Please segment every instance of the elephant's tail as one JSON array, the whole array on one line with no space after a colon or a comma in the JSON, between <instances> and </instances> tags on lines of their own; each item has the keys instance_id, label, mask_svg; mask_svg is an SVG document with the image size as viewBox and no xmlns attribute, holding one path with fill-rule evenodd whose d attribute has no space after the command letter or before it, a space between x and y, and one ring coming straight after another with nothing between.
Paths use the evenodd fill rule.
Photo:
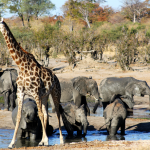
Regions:
<instances>
[{"instance_id":1,"label":"elephant's tail","mask_svg":"<svg viewBox=\"0 0 150 150\"><path fill-rule=\"evenodd\" d=\"M73 132L73 128L70 123L66 117L67 113L66 113L61 105L59 105L59 110L62 117L63 122L65 127L68 133L69 131L69 133L72 132Z\"/></svg>"},{"instance_id":2,"label":"elephant's tail","mask_svg":"<svg viewBox=\"0 0 150 150\"><path fill-rule=\"evenodd\" d=\"M98 130L99 131L107 124L109 123L110 125L110 121L113 119L111 117L106 123L101 126Z\"/></svg>"}]
</instances>

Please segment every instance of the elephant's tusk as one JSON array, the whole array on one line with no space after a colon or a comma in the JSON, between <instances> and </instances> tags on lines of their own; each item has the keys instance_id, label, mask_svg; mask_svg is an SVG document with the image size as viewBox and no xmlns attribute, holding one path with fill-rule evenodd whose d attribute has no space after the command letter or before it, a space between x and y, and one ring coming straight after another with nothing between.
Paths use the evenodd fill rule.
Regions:
<instances>
[{"instance_id":1,"label":"elephant's tusk","mask_svg":"<svg viewBox=\"0 0 150 150\"><path fill-rule=\"evenodd\" d=\"M98 101L100 100L94 97L95 100Z\"/></svg>"},{"instance_id":2,"label":"elephant's tusk","mask_svg":"<svg viewBox=\"0 0 150 150\"><path fill-rule=\"evenodd\" d=\"M98 99L94 97L94 98L96 101L100 101L101 100L100 96L99 99Z\"/></svg>"}]
</instances>

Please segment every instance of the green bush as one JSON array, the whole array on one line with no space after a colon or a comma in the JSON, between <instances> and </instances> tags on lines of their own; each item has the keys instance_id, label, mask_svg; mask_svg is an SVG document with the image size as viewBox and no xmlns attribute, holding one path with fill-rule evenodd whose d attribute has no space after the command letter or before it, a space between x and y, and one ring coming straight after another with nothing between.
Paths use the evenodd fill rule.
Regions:
<instances>
[{"instance_id":1,"label":"green bush","mask_svg":"<svg viewBox=\"0 0 150 150\"><path fill-rule=\"evenodd\" d=\"M14 36L18 42L25 41L31 40L30 41L34 38L33 33L33 31L27 28L23 27L24 28L20 28L16 27L18 28L14 28L13 27L12 32Z\"/></svg>"},{"instance_id":2,"label":"green bush","mask_svg":"<svg viewBox=\"0 0 150 150\"><path fill-rule=\"evenodd\" d=\"M150 37L150 29L148 29L146 33L146 35L149 39Z\"/></svg>"},{"instance_id":3,"label":"green bush","mask_svg":"<svg viewBox=\"0 0 150 150\"><path fill-rule=\"evenodd\" d=\"M144 25L139 24L139 27L138 25L137 30L141 30L146 28L146 26Z\"/></svg>"},{"instance_id":4,"label":"green bush","mask_svg":"<svg viewBox=\"0 0 150 150\"><path fill-rule=\"evenodd\" d=\"M107 39L111 40L109 41L114 41L120 38L122 35L123 34L121 29L122 29L120 26L115 29L107 30L105 30L103 31L103 35L101 35L107 37Z\"/></svg>"},{"instance_id":5,"label":"green bush","mask_svg":"<svg viewBox=\"0 0 150 150\"><path fill-rule=\"evenodd\" d=\"M136 34L137 32L137 30L133 28L131 28L130 32L129 30L130 34Z\"/></svg>"},{"instance_id":6,"label":"green bush","mask_svg":"<svg viewBox=\"0 0 150 150\"><path fill-rule=\"evenodd\" d=\"M95 22L91 25L93 25L92 28L94 29L99 27L103 25L105 23L103 22Z\"/></svg>"},{"instance_id":7,"label":"green bush","mask_svg":"<svg viewBox=\"0 0 150 150\"><path fill-rule=\"evenodd\" d=\"M3 96L0 96L0 103L3 104L4 104L4 100Z\"/></svg>"}]
</instances>

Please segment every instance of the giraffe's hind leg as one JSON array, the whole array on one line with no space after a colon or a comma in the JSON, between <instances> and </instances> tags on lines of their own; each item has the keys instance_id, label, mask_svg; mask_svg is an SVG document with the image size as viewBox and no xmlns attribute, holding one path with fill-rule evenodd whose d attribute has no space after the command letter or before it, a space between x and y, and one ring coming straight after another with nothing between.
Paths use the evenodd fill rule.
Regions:
<instances>
[{"instance_id":1,"label":"giraffe's hind leg","mask_svg":"<svg viewBox=\"0 0 150 150\"><path fill-rule=\"evenodd\" d=\"M23 101L24 95L25 94L20 91L22 90L18 91L20 90L17 91L18 103L18 110L16 124L14 134L11 142L8 147L9 148L14 148L15 146L15 142L17 134L18 128L19 128L19 124L21 119L21 113ZM20 89L19 86L18 89Z\"/></svg>"},{"instance_id":2,"label":"giraffe's hind leg","mask_svg":"<svg viewBox=\"0 0 150 150\"><path fill-rule=\"evenodd\" d=\"M44 145L47 146L48 144L48 138L46 134L46 131L44 123L44 115L42 111L42 102L40 101L38 95L35 99L38 109L38 113L42 126L43 136L42 134L42 139L39 144L39 145L43 145L42 146ZM44 110L44 107L43 108Z\"/></svg>"},{"instance_id":3,"label":"giraffe's hind leg","mask_svg":"<svg viewBox=\"0 0 150 150\"><path fill-rule=\"evenodd\" d=\"M59 107L60 99L60 95L57 95L54 91L51 93L55 107L56 112L59 125L60 139L60 144L64 144L62 133L61 128L60 115Z\"/></svg>"},{"instance_id":4,"label":"giraffe's hind leg","mask_svg":"<svg viewBox=\"0 0 150 150\"><path fill-rule=\"evenodd\" d=\"M47 96L43 98L42 101L42 110L44 117L44 125L46 131L46 129L48 118L48 108L47 104L48 100L48 96Z\"/></svg>"}]
</instances>

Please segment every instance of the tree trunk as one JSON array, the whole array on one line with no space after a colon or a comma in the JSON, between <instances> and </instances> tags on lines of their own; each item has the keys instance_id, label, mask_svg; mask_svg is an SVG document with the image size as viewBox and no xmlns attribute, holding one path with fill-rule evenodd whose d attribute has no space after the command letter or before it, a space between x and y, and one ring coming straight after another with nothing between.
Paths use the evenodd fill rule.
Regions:
<instances>
[{"instance_id":1,"label":"tree trunk","mask_svg":"<svg viewBox=\"0 0 150 150\"><path fill-rule=\"evenodd\" d=\"M134 14L134 18L133 22L135 23L136 17L135 16L135 12Z\"/></svg>"},{"instance_id":2,"label":"tree trunk","mask_svg":"<svg viewBox=\"0 0 150 150\"><path fill-rule=\"evenodd\" d=\"M70 32L74 31L73 30L73 24L70 18L69 17L70 27Z\"/></svg>"},{"instance_id":3,"label":"tree trunk","mask_svg":"<svg viewBox=\"0 0 150 150\"><path fill-rule=\"evenodd\" d=\"M88 26L89 29L90 27L90 25L87 15L85 19Z\"/></svg>"},{"instance_id":4,"label":"tree trunk","mask_svg":"<svg viewBox=\"0 0 150 150\"><path fill-rule=\"evenodd\" d=\"M21 18L22 24L24 27L24 19L22 14L18 16Z\"/></svg>"},{"instance_id":5,"label":"tree trunk","mask_svg":"<svg viewBox=\"0 0 150 150\"><path fill-rule=\"evenodd\" d=\"M102 50L100 53L100 58L98 59L102 60L103 54Z\"/></svg>"}]
</instances>

